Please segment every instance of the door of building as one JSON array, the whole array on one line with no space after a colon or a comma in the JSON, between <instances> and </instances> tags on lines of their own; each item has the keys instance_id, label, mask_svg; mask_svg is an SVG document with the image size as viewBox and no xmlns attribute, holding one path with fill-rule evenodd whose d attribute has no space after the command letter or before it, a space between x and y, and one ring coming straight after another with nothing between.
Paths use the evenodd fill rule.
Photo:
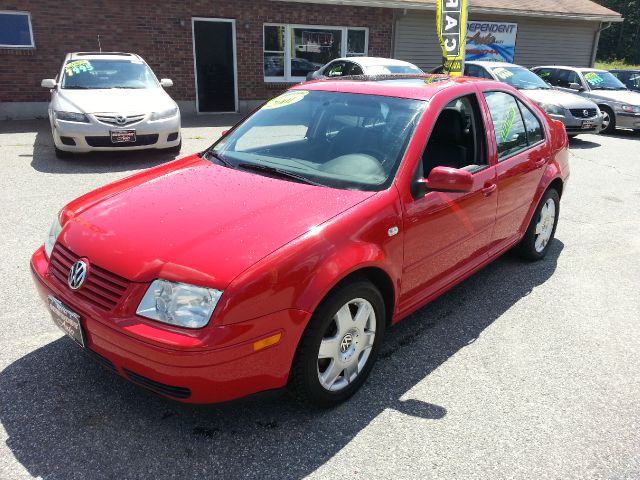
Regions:
<instances>
[{"instance_id":1,"label":"door of building","mask_svg":"<svg viewBox=\"0 0 640 480\"><path fill-rule=\"evenodd\" d=\"M196 85L196 95L197 109L199 113L216 112L232 112L237 111L237 77L235 20L225 19L193 18L192 24Z\"/></svg>"}]
</instances>

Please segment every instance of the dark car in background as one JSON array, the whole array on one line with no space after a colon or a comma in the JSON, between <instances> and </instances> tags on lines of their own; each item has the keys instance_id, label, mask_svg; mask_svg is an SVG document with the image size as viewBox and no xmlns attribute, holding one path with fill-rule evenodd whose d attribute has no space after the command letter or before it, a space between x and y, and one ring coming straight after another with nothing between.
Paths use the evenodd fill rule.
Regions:
<instances>
[{"instance_id":1,"label":"dark car in background","mask_svg":"<svg viewBox=\"0 0 640 480\"><path fill-rule=\"evenodd\" d=\"M619 79L627 88L631 90L640 92L640 69L633 70L609 70L609 72Z\"/></svg>"}]
</instances>

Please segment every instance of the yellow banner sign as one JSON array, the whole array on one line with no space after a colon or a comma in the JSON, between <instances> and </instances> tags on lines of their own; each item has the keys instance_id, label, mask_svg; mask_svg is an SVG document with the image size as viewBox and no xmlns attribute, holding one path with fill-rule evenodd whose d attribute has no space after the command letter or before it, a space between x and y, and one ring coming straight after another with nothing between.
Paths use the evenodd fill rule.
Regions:
<instances>
[{"instance_id":1,"label":"yellow banner sign","mask_svg":"<svg viewBox=\"0 0 640 480\"><path fill-rule=\"evenodd\" d=\"M437 4L436 21L438 30L438 34L444 58L444 68L443 72L454 76L458 76L462 74L464 61L467 17L467 0L437 0Z\"/></svg>"}]
</instances>

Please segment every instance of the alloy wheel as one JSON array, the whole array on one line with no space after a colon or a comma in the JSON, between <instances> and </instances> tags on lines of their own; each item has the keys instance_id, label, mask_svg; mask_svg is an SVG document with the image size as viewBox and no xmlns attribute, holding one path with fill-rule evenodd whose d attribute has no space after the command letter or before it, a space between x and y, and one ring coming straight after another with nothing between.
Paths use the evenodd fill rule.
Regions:
<instances>
[{"instance_id":1,"label":"alloy wheel","mask_svg":"<svg viewBox=\"0 0 640 480\"><path fill-rule=\"evenodd\" d=\"M376 333L376 317L374 309L370 302L361 298L356 298L346 303L337 311L323 336L318 353L317 368L319 381L323 388L329 391L339 391L345 388L355 380L365 367L372 351Z\"/></svg>"},{"instance_id":2,"label":"alloy wheel","mask_svg":"<svg viewBox=\"0 0 640 480\"><path fill-rule=\"evenodd\" d=\"M555 223L556 211L556 206L555 201L551 198L549 198L542 207L538 222L535 228L535 248L538 253L542 252L546 247L552 235Z\"/></svg>"}]
</instances>

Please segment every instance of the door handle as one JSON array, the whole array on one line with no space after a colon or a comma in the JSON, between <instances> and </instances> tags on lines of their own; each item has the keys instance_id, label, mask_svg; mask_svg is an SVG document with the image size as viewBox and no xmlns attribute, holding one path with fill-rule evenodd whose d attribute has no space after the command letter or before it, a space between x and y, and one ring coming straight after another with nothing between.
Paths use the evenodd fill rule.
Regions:
<instances>
[{"instance_id":1,"label":"door handle","mask_svg":"<svg viewBox=\"0 0 640 480\"><path fill-rule=\"evenodd\" d=\"M539 159L534 162L535 167L537 168L541 168L546 162L546 158L542 157L544 158Z\"/></svg>"},{"instance_id":2,"label":"door handle","mask_svg":"<svg viewBox=\"0 0 640 480\"><path fill-rule=\"evenodd\" d=\"M491 184L485 185L485 187L481 189L484 196L488 196L490 195L497 190L497 184L493 183Z\"/></svg>"}]
</instances>

